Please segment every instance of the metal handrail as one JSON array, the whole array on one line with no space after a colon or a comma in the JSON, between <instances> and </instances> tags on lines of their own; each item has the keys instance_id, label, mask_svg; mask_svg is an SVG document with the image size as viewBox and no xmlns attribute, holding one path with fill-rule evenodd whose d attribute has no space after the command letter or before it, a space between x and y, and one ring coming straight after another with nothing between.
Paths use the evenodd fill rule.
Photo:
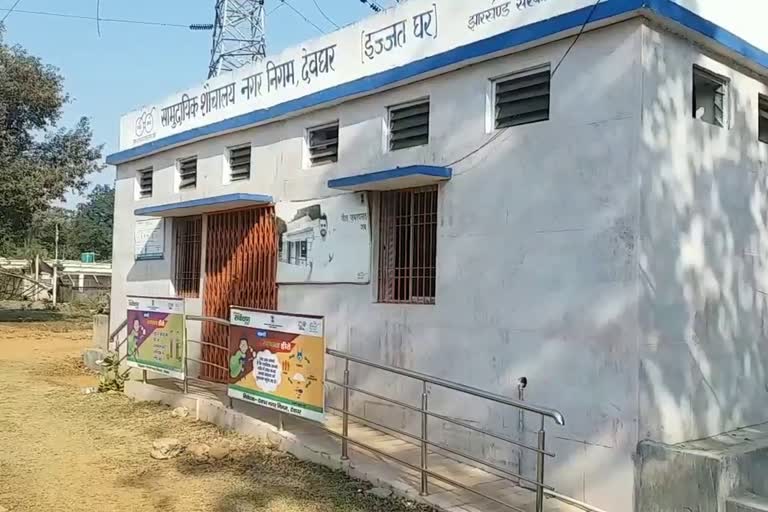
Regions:
<instances>
[{"instance_id":1,"label":"metal handrail","mask_svg":"<svg viewBox=\"0 0 768 512\"><path fill-rule=\"evenodd\" d=\"M431 417L445 421L479 433L535 452L539 452L550 457L555 457L554 453L547 451L542 451L535 447L530 446L503 435L483 429L462 421L452 418L430 411L424 411L418 407L393 399L350 385L349 386L332 379L326 378L324 382L354 391L410 410L419 413L424 413Z\"/></svg>"},{"instance_id":2,"label":"metal handrail","mask_svg":"<svg viewBox=\"0 0 768 512\"><path fill-rule=\"evenodd\" d=\"M560 426L565 426L564 416L558 410L533 405L529 403L516 400L469 386L431 376L410 370L375 362L362 358L331 349L326 350L329 355L374 368L386 371L449 389L517 408L551 418Z\"/></svg>"},{"instance_id":3,"label":"metal handrail","mask_svg":"<svg viewBox=\"0 0 768 512\"><path fill-rule=\"evenodd\" d=\"M108 339L108 343L112 343L122 330L127 327L128 323L127 318L122 321L116 329L110 334ZM115 345L115 350L117 351L122 342L120 342Z\"/></svg>"},{"instance_id":4,"label":"metal handrail","mask_svg":"<svg viewBox=\"0 0 768 512\"><path fill-rule=\"evenodd\" d=\"M343 388L343 408L326 405L329 410L341 413L342 419L341 432L337 432L325 425L319 425L322 429L341 439L342 461L349 458L349 445L355 445L388 458L420 473L422 496L429 493L429 477L473 493L514 510L522 511L522 509L445 476L428 467L428 454L442 451L476 463L495 472L529 484L536 495L535 512L542 512L545 494L566 501L565 497L555 492L553 488L545 484L544 473L545 456L554 457L546 448L544 425L547 417L559 425L566 424L563 415L555 409L544 407L414 371L380 363L332 349L326 349L327 355L345 360L344 381L339 382L326 378L326 383ZM530 446L513 439L429 410L429 385L456 391L539 415L541 422L536 446ZM438 419L509 443L534 452L536 456L536 476L530 478L485 461L480 458L429 439L428 418ZM350 362L416 380L422 382L421 407L415 406L352 386L350 382ZM388 426L350 412L350 392L361 393L414 411L421 416L421 431L419 435ZM358 440L351 438L349 432L349 418L354 418L364 423L417 441L420 445L420 464L408 462ZM184 392L188 394L188 362L210 365L224 371L229 369L221 365L196 359L186 353L184 359ZM187 321L208 322L229 328L232 324L225 319L195 315L187 315ZM128 323L124 321L111 336L116 337ZM211 343L187 338L188 342L204 345ZM230 397L228 407L234 406ZM280 424L281 430L283 426L281 413ZM143 374L146 383L146 370Z\"/></svg>"},{"instance_id":5,"label":"metal handrail","mask_svg":"<svg viewBox=\"0 0 768 512\"><path fill-rule=\"evenodd\" d=\"M445 477L437 474L428 467L429 447L469 460L489 469L533 485L536 497L535 512L542 512L545 493L554 493L553 489L545 484L545 456L555 456L546 450L545 418L549 418L559 425L566 424L563 415L557 410L530 404L521 400L516 400L469 386L405 369L372 361L328 348L325 352L330 356L345 360L343 384L326 378L326 382L343 388L343 405L341 409L334 407L328 408L342 413L342 460L348 459L348 443L356 444L368 449L373 449L364 443L356 442L349 437L349 417L355 418L375 427L379 427L418 441L421 447L420 459L421 495L429 494L429 476L446 481ZM375 397L386 402L396 404L421 414L421 432L420 436L381 424L350 412L350 391L356 391L369 396L374 394L350 385L350 362L413 379L422 383L421 408L379 395ZM541 424L537 434L537 444L535 448L520 442L504 438L494 433L442 415L433 414L429 409L429 385L438 386L540 415ZM504 440L522 448L536 452L536 479L530 479L522 475L522 471L514 473L467 453L434 442L429 439L428 421L429 417L438 417L444 421ZM461 485L461 487L513 509L520 510L510 504L497 500L481 492ZM410 467L414 466L394 457L389 457Z\"/></svg>"},{"instance_id":6,"label":"metal handrail","mask_svg":"<svg viewBox=\"0 0 768 512\"><path fill-rule=\"evenodd\" d=\"M476 457L438 443L424 439L416 435L397 428L391 427L356 414L347 411L346 413L351 417L378 428L387 430L408 438L428 444L428 445L456 456L462 457L492 469L509 477L524 481L536 486L539 484L535 481L521 475L482 460ZM330 405L326 405L327 409L344 414L344 410ZM545 490L555 491L553 487L544 485Z\"/></svg>"},{"instance_id":7,"label":"metal handrail","mask_svg":"<svg viewBox=\"0 0 768 512\"><path fill-rule=\"evenodd\" d=\"M198 315L186 315L186 319L194 321L215 323L224 326L228 327L231 325L229 321L220 318L214 317L210 317Z\"/></svg>"}]
</instances>

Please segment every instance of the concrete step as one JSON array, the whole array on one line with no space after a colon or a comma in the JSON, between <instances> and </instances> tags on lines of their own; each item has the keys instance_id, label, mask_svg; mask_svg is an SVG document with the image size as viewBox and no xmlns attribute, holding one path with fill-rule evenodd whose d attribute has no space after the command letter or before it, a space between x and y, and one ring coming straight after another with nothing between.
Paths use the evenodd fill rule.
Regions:
<instances>
[{"instance_id":1,"label":"concrete step","mask_svg":"<svg viewBox=\"0 0 768 512\"><path fill-rule=\"evenodd\" d=\"M729 496L742 496L747 492L768 497L768 424L739 429L708 438L671 445L665 445L648 441L641 442L638 448L638 510L645 512L666 512L672 510L695 510L699 512L721 512ZM755 510L768 511L760 508L732 508L741 506L735 500L726 512L743 512Z\"/></svg>"},{"instance_id":2,"label":"concrete step","mask_svg":"<svg viewBox=\"0 0 768 512\"><path fill-rule=\"evenodd\" d=\"M750 493L745 493L740 495L728 498L726 501L726 512L768 512L768 498Z\"/></svg>"}]
</instances>

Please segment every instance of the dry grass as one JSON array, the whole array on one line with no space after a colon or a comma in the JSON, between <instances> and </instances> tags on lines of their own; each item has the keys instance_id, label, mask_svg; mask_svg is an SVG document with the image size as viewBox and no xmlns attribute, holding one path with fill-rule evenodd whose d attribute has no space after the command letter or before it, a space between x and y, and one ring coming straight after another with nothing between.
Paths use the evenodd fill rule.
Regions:
<instances>
[{"instance_id":1,"label":"dry grass","mask_svg":"<svg viewBox=\"0 0 768 512\"><path fill-rule=\"evenodd\" d=\"M88 343L90 332L63 320L48 322L0 323L0 403L4 405L0 423L0 504L13 512L51 510L74 512L148 511L209 512L398 512L424 509L403 501L384 500L364 494L367 484L351 480L342 474L281 454L251 438L221 431L212 425L173 417L169 408L158 404L136 403L119 394L82 394L79 388L96 384L97 379L80 365L79 353ZM226 437L235 449L228 460L200 465L185 455L170 461L156 461L148 456L152 441L160 437L176 437L184 443L203 442L210 444Z\"/></svg>"}]
</instances>

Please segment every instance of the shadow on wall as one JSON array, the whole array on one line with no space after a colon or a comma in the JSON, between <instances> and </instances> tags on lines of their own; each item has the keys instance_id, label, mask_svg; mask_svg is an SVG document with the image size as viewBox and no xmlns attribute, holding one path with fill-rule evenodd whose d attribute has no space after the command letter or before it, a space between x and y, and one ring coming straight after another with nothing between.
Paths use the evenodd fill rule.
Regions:
<instances>
[{"instance_id":1,"label":"shadow on wall","mask_svg":"<svg viewBox=\"0 0 768 512\"><path fill-rule=\"evenodd\" d=\"M338 339L349 339L349 352L450 379L515 397L518 377L530 377L529 401L561 409L569 420L565 428L547 427L559 458L547 470L568 494L586 501L632 482L632 455L639 439L674 443L765 420L767 351L759 349L765 337L768 284L768 182L766 149L757 142L757 88L753 79L731 75L728 127L715 127L693 117L690 98L693 63L720 74L732 75L723 64L699 57L695 46L645 27L646 51L641 76L620 56L608 54L599 68L575 64L566 62L561 73L571 72L567 85L553 83L558 102L576 104L574 96L596 85L620 104L625 70L634 83L628 105L588 115L578 125L554 121L507 132L485 150L456 166L453 180L442 189L438 257L441 279L436 307L380 307L387 320L370 322L363 312L370 304L341 304L332 286L317 286L303 311L311 311L319 293L327 299L326 315L335 311L354 322L349 332L338 332ZM432 406L441 413L508 434L517 430L517 411L464 400L458 395L433 391ZM484 438L433 423L429 434L516 471L518 452ZM353 371L353 384L385 394L419 397L421 387L358 368ZM441 126L461 126L465 115L459 108L437 114ZM443 148L463 148L462 133L455 131L432 143ZM414 431L415 417L389 414L394 426ZM465 197L483 197L480 206L452 214ZM537 424L527 415L525 439L531 445ZM444 164L448 157L439 153L423 163ZM341 393L332 390L328 402L338 406ZM570 58L590 50L579 43ZM523 463L530 476L533 458L528 456ZM329 374L341 380L333 364ZM359 395L352 402L367 406Z\"/></svg>"},{"instance_id":2,"label":"shadow on wall","mask_svg":"<svg viewBox=\"0 0 768 512\"><path fill-rule=\"evenodd\" d=\"M640 438L672 443L698 438L767 420L768 391L766 372L768 353L765 349L768 271L768 178L766 160L768 146L758 141L758 93L766 93L766 87L755 79L729 70L729 65L700 55L695 46L649 30L645 119L642 141L645 152L641 175L642 209L638 252L641 291L640 372ZM690 98L694 64L728 79L724 128L693 118Z\"/></svg>"},{"instance_id":3,"label":"shadow on wall","mask_svg":"<svg viewBox=\"0 0 768 512\"><path fill-rule=\"evenodd\" d=\"M564 429L547 422L550 446L559 458L548 462L547 476L560 490L583 500L619 488L624 499L617 507L595 502L609 510L625 510L632 493L632 455L637 443L637 283L638 167L641 84L639 39L623 44L621 50L606 47L600 59L594 59L595 46L587 43L573 51L576 60L563 64L564 81L552 83L559 119L507 131L489 147L454 167L454 178L441 189L437 304L433 306L376 306L381 316L370 322L370 304L348 304L350 353L515 397L520 376L531 379L527 400L562 410L568 421ZM429 407L441 413L515 438L519 411L432 387ZM435 420L430 425L430 437L517 472L519 454L513 447ZM420 384L352 365L353 384L418 405ZM389 425L418 433L418 418L408 412L352 394L352 404ZM422 163L441 165L461 156L467 147L459 130L438 130L430 145L447 150ZM467 113L459 109L440 109L436 102L431 123L441 126L462 126ZM534 446L538 421L534 414L526 414L524 440ZM526 476L533 476L534 456L530 452L522 458ZM341 394L332 389L328 401L338 407ZM340 368L330 368L329 374L341 381ZM483 198L469 207L467 198ZM558 45L560 56L570 40ZM636 52L635 61L626 58L628 51ZM586 102L573 113L565 109ZM551 58L551 47L541 58ZM585 69L584 62L597 63Z\"/></svg>"},{"instance_id":4,"label":"shadow on wall","mask_svg":"<svg viewBox=\"0 0 768 512\"><path fill-rule=\"evenodd\" d=\"M648 26L645 31L644 74L632 100L642 108L642 117L633 119L633 110L562 131L552 123L550 135L565 151L542 154L536 125L498 138L493 147L458 166L441 205L455 206L448 189L461 187L463 195L488 197L478 182L492 181L506 190L523 185L523 201L497 204L491 197L462 220L441 214L440 269L449 269L450 283L437 291L442 295L433 311L403 313L406 326L395 322L379 331L358 330L380 340L396 339L401 349L391 362L513 396L518 376L531 377L529 400L561 409L572 422L561 431L553 427L555 451L564 455L552 465L556 480L567 481L567 490L585 500L633 480L632 455L640 439L674 443L766 421L767 403L765 334L768 285L768 148L757 140L758 93L767 89L753 78L731 70L732 65L700 55L699 47ZM692 95L694 63L728 79L726 126L718 127L693 117ZM505 432L515 428L516 413L489 406L470 407L465 400L445 396L432 401L441 412ZM514 469L517 453L481 438L435 426L438 437L450 439ZM488 211L506 219L497 225L517 232L493 233L504 240L504 267L494 268L472 257L485 242ZM594 272L579 243L597 247L593 256L604 273L594 276L603 284L586 291L580 274ZM477 326L473 335L460 318L440 314L451 301L463 301L463 313ZM486 287L496 303L458 293L470 281ZM552 206L552 224L530 233L540 204ZM532 285L555 290L530 302L514 292ZM369 389L386 381L380 376L358 372L361 386ZM591 215L584 217L577 195L590 190ZM418 398L418 387L389 382L389 388ZM547 246L546 236L557 228L575 233ZM578 82L604 76L583 70L571 85L578 91ZM557 255L545 254L530 241L537 236L549 251L562 251ZM600 173L613 173L624 179L622 187L610 179ZM554 161L565 153L573 157L566 166ZM623 136L634 138L631 145L612 144ZM440 142L446 148L458 141L458 135ZM350 342L352 352L365 351L353 338ZM458 126L462 116L457 110L452 121ZM406 416L402 423L413 427L414 421Z\"/></svg>"}]
</instances>

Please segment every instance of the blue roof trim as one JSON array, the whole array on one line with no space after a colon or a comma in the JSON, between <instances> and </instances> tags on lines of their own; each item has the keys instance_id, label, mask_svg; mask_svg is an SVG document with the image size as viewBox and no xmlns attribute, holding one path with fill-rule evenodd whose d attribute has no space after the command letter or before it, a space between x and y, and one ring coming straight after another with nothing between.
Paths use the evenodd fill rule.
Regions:
<instances>
[{"instance_id":1,"label":"blue roof trim","mask_svg":"<svg viewBox=\"0 0 768 512\"><path fill-rule=\"evenodd\" d=\"M143 145L109 155L106 160L107 164L116 165L145 156L171 146L182 144L224 132L241 129L298 111L362 94L453 65L525 44L565 31L581 27L594 6L589 6L574 11L518 28L389 70L358 79L264 109L256 110L214 123L159 139ZM768 54L728 31L669 0L605 0L595 6L590 22L596 22L642 9L647 9L714 40L729 49L768 69Z\"/></svg>"},{"instance_id":2,"label":"blue roof trim","mask_svg":"<svg viewBox=\"0 0 768 512\"><path fill-rule=\"evenodd\" d=\"M386 170L350 176L329 180L327 184L328 188L343 188L352 187L385 181L406 177L418 175L425 176L430 176L441 179L450 179L452 176L452 168L444 167L421 165L414 165L412 166L402 167Z\"/></svg>"},{"instance_id":3,"label":"blue roof trim","mask_svg":"<svg viewBox=\"0 0 768 512\"><path fill-rule=\"evenodd\" d=\"M701 17L689 10L670 0L645 0L646 7L658 15L672 20L719 43L730 50L763 67L768 68L768 53L751 44L727 30Z\"/></svg>"},{"instance_id":4,"label":"blue roof trim","mask_svg":"<svg viewBox=\"0 0 768 512\"><path fill-rule=\"evenodd\" d=\"M264 109L254 111L156 140L143 145L109 155L106 160L107 164L116 165L151 154L169 146L177 145L223 132L239 129L298 111L371 91L445 67L534 41L550 35L582 26L592 8L591 6L522 27L401 66L336 86ZM597 5L591 21L598 21L642 7L642 0L609 0Z\"/></svg>"},{"instance_id":5,"label":"blue roof trim","mask_svg":"<svg viewBox=\"0 0 768 512\"><path fill-rule=\"evenodd\" d=\"M259 194L236 193L224 195L198 199L141 208L135 210L134 214L138 216L148 216L160 214L168 211L208 206L212 206L241 201L246 201L259 204L266 204L274 202L272 196Z\"/></svg>"}]
</instances>

